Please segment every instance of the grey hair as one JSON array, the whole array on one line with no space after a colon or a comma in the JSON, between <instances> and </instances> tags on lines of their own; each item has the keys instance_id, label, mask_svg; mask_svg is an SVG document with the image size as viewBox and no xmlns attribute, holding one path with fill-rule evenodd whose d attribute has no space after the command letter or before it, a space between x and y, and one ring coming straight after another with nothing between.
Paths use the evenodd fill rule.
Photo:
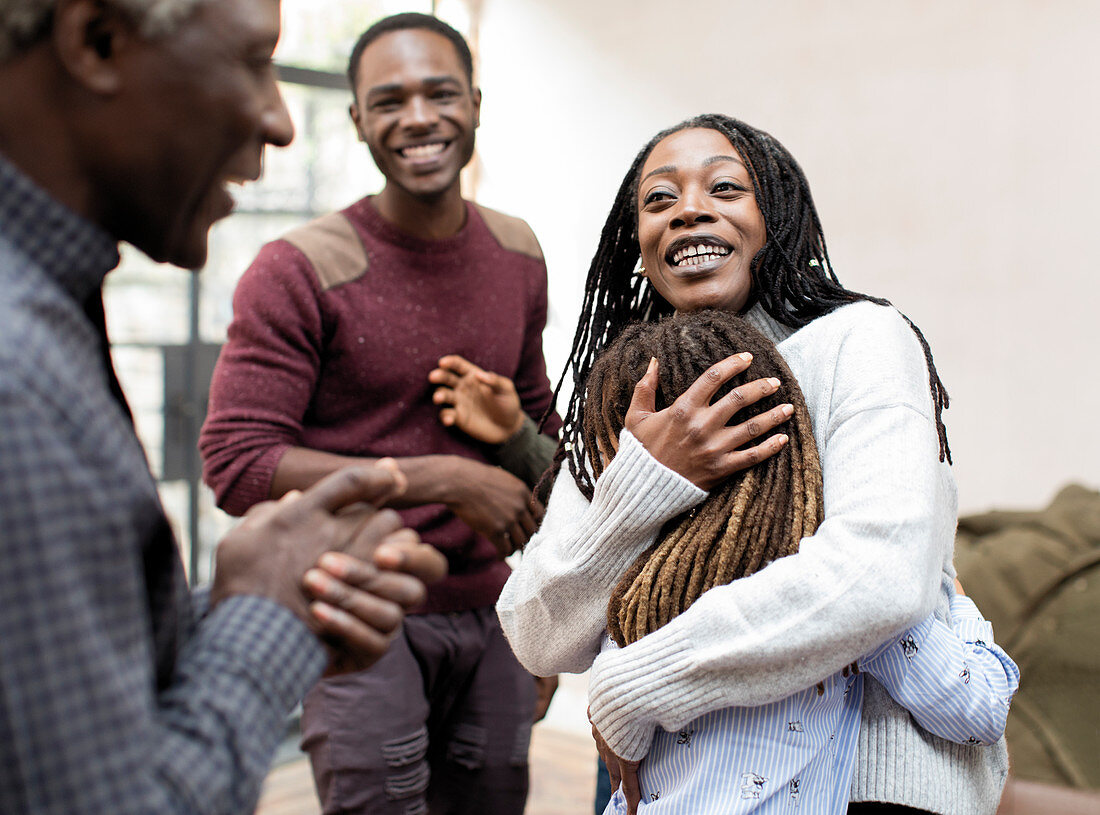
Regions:
<instances>
[{"instance_id":1,"label":"grey hair","mask_svg":"<svg viewBox=\"0 0 1100 815\"><path fill-rule=\"evenodd\" d=\"M0 63L7 61L22 50L36 43L48 33L58 0L0 0ZM135 21L142 36L155 37L172 33L180 22L188 18L196 6L210 0L108 0L109 4L125 12Z\"/></svg>"}]
</instances>

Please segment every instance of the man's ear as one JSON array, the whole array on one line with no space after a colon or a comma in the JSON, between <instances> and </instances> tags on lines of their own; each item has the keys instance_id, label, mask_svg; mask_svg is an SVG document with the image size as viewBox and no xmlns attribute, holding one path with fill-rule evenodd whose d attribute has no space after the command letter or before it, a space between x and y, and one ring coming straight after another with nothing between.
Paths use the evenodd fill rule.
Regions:
<instances>
[{"instance_id":1,"label":"man's ear","mask_svg":"<svg viewBox=\"0 0 1100 815\"><path fill-rule=\"evenodd\" d=\"M480 121L480 109L482 97L481 91L479 87L474 87L472 91L472 98L474 118L474 128L479 127Z\"/></svg>"},{"instance_id":2,"label":"man's ear","mask_svg":"<svg viewBox=\"0 0 1100 815\"><path fill-rule=\"evenodd\" d=\"M100 0L61 0L55 13L52 34L52 42L60 62L75 81L95 93L110 94L118 90L121 83L119 52L135 38L134 24L119 10Z\"/></svg>"},{"instance_id":3,"label":"man's ear","mask_svg":"<svg viewBox=\"0 0 1100 815\"><path fill-rule=\"evenodd\" d=\"M349 105L349 116L355 127L357 133L357 137L360 142L365 142L365 138L362 129L360 112L357 103L354 102Z\"/></svg>"}]
</instances>

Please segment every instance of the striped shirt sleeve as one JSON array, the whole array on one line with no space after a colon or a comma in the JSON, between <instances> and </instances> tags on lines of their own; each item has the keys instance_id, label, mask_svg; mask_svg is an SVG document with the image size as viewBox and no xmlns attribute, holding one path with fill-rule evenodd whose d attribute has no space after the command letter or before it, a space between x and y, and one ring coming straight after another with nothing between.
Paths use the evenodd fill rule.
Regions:
<instances>
[{"instance_id":1,"label":"striped shirt sleeve","mask_svg":"<svg viewBox=\"0 0 1100 815\"><path fill-rule=\"evenodd\" d=\"M962 744L993 744L1003 733L1011 700L1019 686L1020 671L1010 657L994 642L992 627L968 597L957 594L951 601L951 625L930 616L917 625L884 643L859 663L860 668L880 681L894 700L910 711L920 726L937 736Z\"/></svg>"}]
</instances>

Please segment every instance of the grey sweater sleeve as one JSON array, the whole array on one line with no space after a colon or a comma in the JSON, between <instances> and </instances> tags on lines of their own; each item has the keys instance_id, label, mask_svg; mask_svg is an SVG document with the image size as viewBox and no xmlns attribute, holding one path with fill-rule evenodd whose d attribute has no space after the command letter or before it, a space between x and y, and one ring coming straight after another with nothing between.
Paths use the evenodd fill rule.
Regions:
<instances>
[{"instance_id":1,"label":"grey sweater sleeve","mask_svg":"<svg viewBox=\"0 0 1100 815\"><path fill-rule=\"evenodd\" d=\"M707 591L693 606L659 630L626 647L602 653L593 663L590 684L590 717L612 749L626 759L640 759L647 753L656 725L672 731L703 714L723 707L766 705L812 685L928 615L936 603L938 585L927 578L939 574L949 550L955 511L953 481L938 460L938 440L927 407L927 380L920 350L900 318L875 331L850 332L841 339L817 336L820 348L846 351L830 365L804 366L801 380L827 376L831 400L823 405L818 425L825 492L825 520L813 536L802 541L799 553L773 562L759 573ZM891 388L883 388L878 366L895 378Z\"/></svg>"},{"instance_id":2,"label":"grey sweater sleeve","mask_svg":"<svg viewBox=\"0 0 1100 815\"><path fill-rule=\"evenodd\" d=\"M585 671L599 651L601 637L606 626L606 608L614 586L639 553L652 543L664 522L703 500L707 493L654 460L629 432L623 431L617 455L599 479L590 505L581 494L567 470L557 478L540 531L529 541L520 562L502 591L496 607L505 633L520 662L535 675Z\"/></svg>"}]
</instances>

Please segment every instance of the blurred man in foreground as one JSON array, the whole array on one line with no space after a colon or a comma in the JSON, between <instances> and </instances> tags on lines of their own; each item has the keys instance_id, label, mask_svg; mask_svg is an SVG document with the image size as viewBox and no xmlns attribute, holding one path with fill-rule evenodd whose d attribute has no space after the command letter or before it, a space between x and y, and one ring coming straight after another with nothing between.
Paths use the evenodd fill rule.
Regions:
<instances>
[{"instance_id":1,"label":"blurred man in foreground","mask_svg":"<svg viewBox=\"0 0 1100 815\"><path fill-rule=\"evenodd\" d=\"M193 269L206 261L208 227L233 209L226 185L258 177L264 146L288 144L294 131L275 83L271 57L279 32L279 0L0 0L0 481L0 812L17 813L235 813L250 812L288 711L322 673L365 668L383 655L406 609L423 602L424 584L444 575L445 560L379 505L404 490L404 476L385 462L338 472L308 490L257 506L220 547L210 597L191 601L181 562L108 355L101 296L103 278L118 262L117 242L125 239L157 260Z\"/></svg>"}]
</instances>

